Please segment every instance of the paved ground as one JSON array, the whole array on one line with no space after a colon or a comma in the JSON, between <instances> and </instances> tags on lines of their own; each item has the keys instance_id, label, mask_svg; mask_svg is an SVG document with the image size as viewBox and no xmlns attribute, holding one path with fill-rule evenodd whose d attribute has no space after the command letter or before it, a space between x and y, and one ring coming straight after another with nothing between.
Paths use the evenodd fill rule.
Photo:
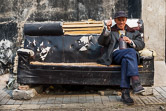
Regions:
<instances>
[{"instance_id":1,"label":"paved ground","mask_svg":"<svg viewBox=\"0 0 166 111\"><path fill-rule=\"evenodd\" d=\"M154 70L155 68L154 72L155 70L154 79L154 86L166 86L166 75L165 77L166 68L165 61L154 61Z\"/></svg>"},{"instance_id":2,"label":"paved ground","mask_svg":"<svg viewBox=\"0 0 166 111\"><path fill-rule=\"evenodd\" d=\"M166 87L154 87L153 90L154 95L147 96L135 95L131 95L134 99L135 103L135 105L129 106L126 105L121 102L120 97L121 96L115 95L108 95L102 96L94 92L88 93L86 92L74 91L78 93L74 93L62 92L64 94L47 94L45 93L39 94L30 100L13 100L11 94L12 94L12 90L7 90L5 87L5 82L4 82L6 79L7 81L8 77L7 75L3 75L3 81L0 81L1 82L0 89L0 111L8 111L6 110L13 111L15 110L28 111L36 110L41 111L43 110L50 111L58 110L67 111L73 110L71 111L161 111L166 109Z\"/></svg>"}]
</instances>

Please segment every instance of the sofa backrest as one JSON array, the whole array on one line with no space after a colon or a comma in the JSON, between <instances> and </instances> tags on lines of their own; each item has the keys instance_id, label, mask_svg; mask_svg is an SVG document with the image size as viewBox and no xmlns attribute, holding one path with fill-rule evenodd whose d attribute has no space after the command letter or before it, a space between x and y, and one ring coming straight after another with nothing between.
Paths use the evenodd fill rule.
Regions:
<instances>
[{"instance_id":1,"label":"sofa backrest","mask_svg":"<svg viewBox=\"0 0 166 111\"><path fill-rule=\"evenodd\" d=\"M54 62L92 62L96 61L96 57L97 59L100 55L101 57L101 49L102 47L98 44L97 40L99 36L100 35L84 35L72 36L68 35L64 36L65 35L57 36L28 36L26 35L25 37L24 48L33 50L35 53L35 61Z\"/></svg>"}]
</instances>

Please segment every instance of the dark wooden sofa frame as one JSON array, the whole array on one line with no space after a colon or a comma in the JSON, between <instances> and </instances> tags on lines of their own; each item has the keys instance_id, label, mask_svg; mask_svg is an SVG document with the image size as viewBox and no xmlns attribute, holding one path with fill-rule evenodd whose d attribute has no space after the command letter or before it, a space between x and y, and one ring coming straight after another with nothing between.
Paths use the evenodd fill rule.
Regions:
<instances>
[{"instance_id":1,"label":"dark wooden sofa frame","mask_svg":"<svg viewBox=\"0 0 166 111\"><path fill-rule=\"evenodd\" d=\"M121 69L120 65L113 65L107 66L96 63L96 60L102 55L103 49L97 42L99 34L72 35L64 35L62 27L61 22L51 22L47 23L26 23L24 26L24 46L23 50L19 50L17 51L19 59L18 62L18 66L17 79L18 83L23 84L64 84L87 85L106 85L115 86L120 85L120 77ZM154 56L148 57L141 57L140 62L138 66L141 81L143 86L152 86L154 83ZM137 29L143 34L143 27L134 27Z\"/></svg>"}]
</instances>

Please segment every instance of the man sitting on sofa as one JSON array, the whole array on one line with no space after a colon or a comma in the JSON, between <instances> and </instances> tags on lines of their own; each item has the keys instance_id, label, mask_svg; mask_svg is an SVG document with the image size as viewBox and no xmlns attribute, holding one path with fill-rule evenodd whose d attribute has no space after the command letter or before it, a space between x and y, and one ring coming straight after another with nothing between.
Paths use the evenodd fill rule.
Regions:
<instances>
[{"instance_id":1,"label":"man sitting on sofa","mask_svg":"<svg viewBox=\"0 0 166 111\"><path fill-rule=\"evenodd\" d=\"M129 90L130 86L130 79L132 80L132 84L133 92L136 94L140 93L144 91L144 89L141 84L139 79L138 66L138 60L139 58L137 50L138 51L143 49L145 45L143 41L139 32L140 31L136 31L128 26L126 23L127 19L127 14L123 11L119 11L115 14L114 19L116 23L113 27L111 27L112 23L112 19L110 18L111 19L107 21L106 26L103 30L103 31L98 40L98 43L103 46L106 49L104 53L100 59L97 61L102 64L109 65L113 62L113 63L121 65L121 81L120 86L122 89L122 94L121 99L122 97L123 102L129 105L134 104L134 102L132 98L131 99ZM126 49L121 49L119 43L119 38L123 35L121 34L125 35L123 37L123 39L127 45Z\"/></svg>"}]
</instances>

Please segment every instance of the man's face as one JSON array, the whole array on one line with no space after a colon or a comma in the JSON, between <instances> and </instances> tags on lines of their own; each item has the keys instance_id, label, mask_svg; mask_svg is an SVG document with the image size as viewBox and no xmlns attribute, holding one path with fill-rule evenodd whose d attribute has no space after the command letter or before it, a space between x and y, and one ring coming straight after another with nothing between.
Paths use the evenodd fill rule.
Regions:
<instances>
[{"instance_id":1,"label":"man's face","mask_svg":"<svg viewBox=\"0 0 166 111\"><path fill-rule=\"evenodd\" d=\"M115 19L115 21L117 25L118 28L122 30L124 30L126 24L127 18L125 17L119 17Z\"/></svg>"}]
</instances>

